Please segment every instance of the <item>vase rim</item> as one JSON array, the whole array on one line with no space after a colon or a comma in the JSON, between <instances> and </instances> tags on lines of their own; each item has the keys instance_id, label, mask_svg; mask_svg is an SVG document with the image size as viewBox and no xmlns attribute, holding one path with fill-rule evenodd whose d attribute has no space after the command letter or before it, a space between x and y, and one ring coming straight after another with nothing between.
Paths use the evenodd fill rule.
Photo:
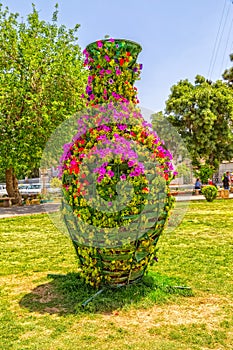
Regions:
<instances>
[{"instance_id":1,"label":"vase rim","mask_svg":"<svg viewBox=\"0 0 233 350\"><path fill-rule=\"evenodd\" d=\"M113 42L122 42L122 41L135 45L139 49L138 53L142 51L142 46L138 43L134 41L127 39L123 39L119 38L115 39L113 38L110 38L106 39L100 39L93 42L92 42L86 46L87 51L88 49L88 48L92 46L94 44L100 41L103 42L108 42L112 39L115 41Z\"/></svg>"}]
</instances>

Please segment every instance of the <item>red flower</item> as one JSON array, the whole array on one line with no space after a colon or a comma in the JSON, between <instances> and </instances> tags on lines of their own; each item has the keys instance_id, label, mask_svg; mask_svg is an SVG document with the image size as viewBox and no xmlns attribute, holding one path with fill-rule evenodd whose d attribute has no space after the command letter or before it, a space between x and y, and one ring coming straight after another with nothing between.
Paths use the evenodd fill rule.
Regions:
<instances>
[{"instance_id":1,"label":"red flower","mask_svg":"<svg viewBox=\"0 0 233 350\"><path fill-rule=\"evenodd\" d=\"M123 67L124 61L124 59L122 57L119 62L121 67L122 65Z\"/></svg>"},{"instance_id":2,"label":"red flower","mask_svg":"<svg viewBox=\"0 0 233 350\"><path fill-rule=\"evenodd\" d=\"M126 52L126 56L130 56L132 54L130 52Z\"/></svg>"},{"instance_id":3,"label":"red flower","mask_svg":"<svg viewBox=\"0 0 233 350\"><path fill-rule=\"evenodd\" d=\"M143 194L144 193L149 193L149 188L145 187L142 189Z\"/></svg>"}]
</instances>

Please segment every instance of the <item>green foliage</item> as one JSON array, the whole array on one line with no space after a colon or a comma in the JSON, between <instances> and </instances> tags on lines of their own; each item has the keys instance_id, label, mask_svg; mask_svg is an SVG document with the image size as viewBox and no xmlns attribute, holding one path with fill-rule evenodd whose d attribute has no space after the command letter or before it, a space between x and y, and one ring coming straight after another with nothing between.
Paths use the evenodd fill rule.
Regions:
<instances>
[{"instance_id":1,"label":"green foliage","mask_svg":"<svg viewBox=\"0 0 233 350\"><path fill-rule=\"evenodd\" d=\"M191 156L193 165L199 167L203 161L207 164L216 169L221 161L233 159L233 136L232 132L233 114L233 90L220 80L213 83L200 76L197 76L194 84L187 80L181 80L171 88L171 93L166 103L166 114L171 124L176 127L179 133L184 140Z\"/></svg>"},{"instance_id":2,"label":"green foliage","mask_svg":"<svg viewBox=\"0 0 233 350\"><path fill-rule=\"evenodd\" d=\"M213 167L211 167L207 165L201 165L199 169L195 171L194 172L196 177L199 177L203 185L204 184L208 184L208 180L212 178L214 171Z\"/></svg>"},{"instance_id":3,"label":"green foliage","mask_svg":"<svg viewBox=\"0 0 233 350\"><path fill-rule=\"evenodd\" d=\"M26 173L30 169L38 167L42 151L51 133L61 122L83 106L83 101L80 96L84 90L86 75L83 65L82 55L77 40L78 25L73 29L68 29L64 26L57 26L57 7L53 15L51 24L39 19L39 14L33 4L33 11L27 17L24 23L18 14L13 14L0 6L0 82L0 127L1 149L0 164L2 169L14 168L16 175Z\"/></svg>"},{"instance_id":4,"label":"green foliage","mask_svg":"<svg viewBox=\"0 0 233 350\"><path fill-rule=\"evenodd\" d=\"M232 88L233 84L233 67L230 68L225 70L223 74L223 78L228 81L229 86L231 86ZM233 61L233 54L230 54L230 59L232 63Z\"/></svg>"},{"instance_id":5,"label":"green foliage","mask_svg":"<svg viewBox=\"0 0 233 350\"><path fill-rule=\"evenodd\" d=\"M60 188L62 187L62 183L60 179L56 177L52 178L50 182L50 186L53 188Z\"/></svg>"},{"instance_id":6,"label":"green foliage","mask_svg":"<svg viewBox=\"0 0 233 350\"><path fill-rule=\"evenodd\" d=\"M208 202L212 202L217 196L218 191L216 187L212 185L208 185L202 188L202 193L205 197Z\"/></svg>"}]
</instances>

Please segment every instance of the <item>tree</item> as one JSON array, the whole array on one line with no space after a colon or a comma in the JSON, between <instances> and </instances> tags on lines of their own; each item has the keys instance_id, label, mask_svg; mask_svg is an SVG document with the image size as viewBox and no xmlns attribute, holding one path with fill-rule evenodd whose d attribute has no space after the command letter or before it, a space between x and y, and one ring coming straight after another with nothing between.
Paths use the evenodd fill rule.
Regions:
<instances>
[{"instance_id":1,"label":"tree","mask_svg":"<svg viewBox=\"0 0 233 350\"><path fill-rule=\"evenodd\" d=\"M194 85L187 80L181 80L171 88L171 93L166 103L166 108L165 112L168 120L172 125L176 127L179 133L184 140L191 156L193 166L199 169L203 163L213 169L217 169L220 163L224 160L230 160L233 156L233 135L232 131L233 115L233 91L222 81L211 82L200 76L196 76Z\"/></svg>"},{"instance_id":2,"label":"tree","mask_svg":"<svg viewBox=\"0 0 233 350\"><path fill-rule=\"evenodd\" d=\"M34 5L32 11L23 23L18 14L9 13L8 7L4 9L0 6L0 135L1 143L0 166L6 175L6 183L8 195L16 198L16 202L21 201L17 183L17 175L21 173L27 174L32 169L38 167L44 146L53 130L65 119L83 107L84 102L81 96L84 91L86 80L86 71L83 67L83 61L81 51L77 41L78 24L72 29L68 29L64 26L57 26L58 9L56 5L51 24L39 19L39 15Z\"/></svg>"},{"instance_id":3,"label":"tree","mask_svg":"<svg viewBox=\"0 0 233 350\"><path fill-rule=\"evenodd\" d=\"M225 70L223 74L223 78L228 81L229 86L233 87L233 67L230 68ZM233 61L233 54L230 54L230 59L232 63Z\"/></svg>"},{"instance_id":4,"label":"tree","mask_svg":"<svg viewBox=\"0 0 233 350\"><path fill-rule=\"evenodd\" d=\"M173 160L176 165L183 162L185 159L186 161L190 158L185 144L178 132L176 128L169 122L167 117L164 115L162 111L156 113L151 115L151 118L153 130L155 130L160 139L164 141L165 143L166 148L170 151L173 157Z\"/></svg>"}]
</instances>

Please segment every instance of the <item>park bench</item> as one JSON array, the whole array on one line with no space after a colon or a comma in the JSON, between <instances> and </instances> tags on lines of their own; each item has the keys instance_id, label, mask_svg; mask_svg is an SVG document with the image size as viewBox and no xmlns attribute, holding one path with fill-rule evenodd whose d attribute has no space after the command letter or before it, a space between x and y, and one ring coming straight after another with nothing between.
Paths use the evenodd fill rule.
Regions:
<instances>
[{"instance_id":1,"label":"park bench","mask_svg":"<svg viewBox=\"0 0 233 350\"><path fill-rule=\"evenodd\" d=\"M0 206L7 207L11 207L12 205L12 199L13 201L14 197L0 197Z\"/></svg>"}]
</instances>

